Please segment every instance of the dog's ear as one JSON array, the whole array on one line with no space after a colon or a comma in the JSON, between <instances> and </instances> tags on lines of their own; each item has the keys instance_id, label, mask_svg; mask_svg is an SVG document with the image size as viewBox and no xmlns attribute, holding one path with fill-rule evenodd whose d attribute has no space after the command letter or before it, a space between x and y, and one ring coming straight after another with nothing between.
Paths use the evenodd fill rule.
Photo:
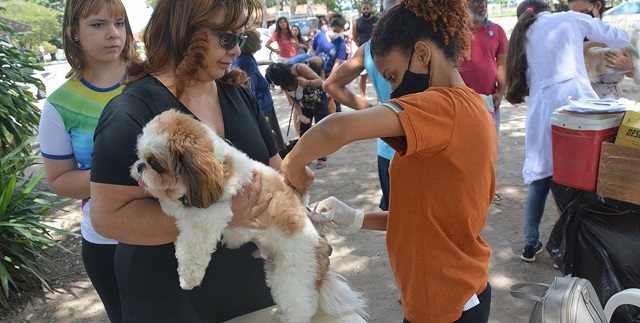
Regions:
<instances>
[{"instance_id":1,"label":"dog's ear","mask_svg":"<svg viewBox=\"0 0 640 323\"><path fill-rule=\"evenodd\" d=\"M187 191L186 197L190 205L200 208L206 208L220 199L224 192L226 178L222 161L218 161L211 153L196 151L195 154L182 154L180 159L182 166L182 170L186 179Z\"/></svg>"}]
</instances>

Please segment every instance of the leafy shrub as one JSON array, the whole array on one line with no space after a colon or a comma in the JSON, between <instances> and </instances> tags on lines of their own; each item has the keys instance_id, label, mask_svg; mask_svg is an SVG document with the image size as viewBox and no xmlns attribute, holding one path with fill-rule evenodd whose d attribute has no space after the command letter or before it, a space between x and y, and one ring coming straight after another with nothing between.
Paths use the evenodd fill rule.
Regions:
<instances>
[{"instance_id":1,"label":"leafy shrub","mask_svg":"<svg viewBox=\"0 0 640 323\"><path fill-rule=\"evenodd\" d=\"M45 274L53 264L47 256L48 252L54 248L66 249L51 236L53 232L76 235L70 232L45 224L45 215L53 207L64 200L51 193L39 190L38 185L44 174L44 170L36 165L36 156L25 156L19 153L29 144L25 142L7 155L0 157L0 309L9 307L8 300L12 294L20 291L43 286L50 289ZM35 168L40 168L40 171L29 174Z\"/></svg>"},{"instance_id":2,"label":"leafy shrub","mask_svg":"<svg viewBox=\"0 0 640 323\"><path fill-rule=\"evenodd\" d=\"M64 247L52 237L51 233L75 234L46 224L45 215L50 209L64 200L53 194L39 189L38 185L44 174L42 167L35 167L37 157L33 155L30 144L36 132L40 117L40 109L35 105L36 99L27 86L31 83L44 92L44 86L41 81L32 75L32 70L43 70L41 66L35 64L35 54L31 51L18 49L11 44L13 29L0 19L0 309L9 309L9 297L22 291L43 286L50 289L45 275L54 263L47 257L50 250ZM32 171L40 168L39 172ZM0 5L0 14L3 9Z\"/></svg>"},{"instance_id":3,"label":"leafy shrub","mask_svg":"<svg viewBox=\"0 0 640 323\"><path fill-rule=\"evenodd\" d=\"M40 111L34 103L38 101L29 90L27 84L32 84L44 92L44 84L37 78L33 76L33 70L44 70L41 66L35 64L35 52L28 50L20 50L12 45L11 40L14 35L13 30L8 24L0 19L0 155L5 155L16 147L24 147L22 153L29 155L31 150L29 145L23 145L36 133L40 115ZM4 10L0 6L0 15Z\"/></svg>"}]
</instances>

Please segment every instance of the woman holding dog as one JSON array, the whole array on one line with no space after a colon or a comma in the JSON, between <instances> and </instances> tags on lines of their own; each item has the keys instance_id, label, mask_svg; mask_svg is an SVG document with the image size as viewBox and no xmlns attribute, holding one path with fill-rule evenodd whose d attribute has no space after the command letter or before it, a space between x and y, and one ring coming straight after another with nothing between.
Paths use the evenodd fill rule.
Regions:
<instances>
[{"instance_id":1,"label":"woman holding dog","mask_svg":"<svg viewBox=\"0 0 640 323\"><path fill-rule=\"evenodd\" d=\"M405 322L487 322L490 310L491 290L488 280L490 249L481 236L495 191L495 165L497 154L497 139L493 120L486 111L482 98L465 85L457 69L458 60L469 55L471 37L466 2L461 0L403 0L400 4L387 9L374 28L370 49L376 67L392 87L391 100L381 105L348 113L332 114L308 131L284 160L282 170L289 182L300 191L307 191L313 179L313 173L304 166L317 157L329 154L354 141L381 137L396 151L390 166L390 194L389 210L365 213L351 208L332 197L319 203L314 218L317 222L333 222L354 232L361 228L387 231L387 245L390 263L400 290Z\"/></svg>"},{"instance_id":2,"label":"woman holding dog","mask_svg":"<svg viewBox=\"0 0 640 323\"><path fill-rule=\"evenodd\" d=\"M124 87L126 63L135 57L135 44L124 6L120 0L67 0L63 21L63 47L72 70L65 76L69 79L49 96L44 104L39 127L39 139L47 180L53 192L60 196L81 199L83 216L81 223L82 245L82 259L86 271L105 308L111 322L122 322L120 295L114 269L114 257L117 241L101 235L95 230L90 219L91 194L89 178L94 131L100 114L109 100L121 93Z\"/></svg>"},{"instance_id":3,"label":"woman holding dog","mask_svg":"<svg viewBox=\"0 0 640 323\"><path fill-rule=\"evenodd\" d=\"M264 261L251 255L257 249L253 243L232 250L220 245L213 254L202 284L192 290L181 290L179 283L174 245L178 232L174 219L163 213L157 200L151 198L130 176L130 167L136 159L136 140L145 124L163 111L175 109L194 116L252 158L278 170L281 162L270 129L252 93L242 85L248 80L242 71L229 68L246 39L243 35L245 25L254 21L260 12L260 2L256 0L229 1L211 0L159 0L146 28L144 36L147 60L133 62L128 68L129 82L122 94L109 102L101 116L96 130L91 172L92 220L97 232L106 237L119 241L115 254L115 268L121 295L124 322L220 322L272 306L273 302L263 271ZM257 197L262 184L257 177L232 204L235 217L231 224L260 228L253 218L266 208L272 196Z\"/></svg>"}]
</instances>

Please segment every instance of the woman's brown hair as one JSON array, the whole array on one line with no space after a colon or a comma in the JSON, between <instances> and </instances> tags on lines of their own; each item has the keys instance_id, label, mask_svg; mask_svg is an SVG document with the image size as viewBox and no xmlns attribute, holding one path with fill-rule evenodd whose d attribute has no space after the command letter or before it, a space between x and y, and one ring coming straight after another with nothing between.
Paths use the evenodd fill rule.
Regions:
<instances>
[{"instance_id":1,"label":"woman's brown hair","mask_svg":"<svg viewBox=\"0 0 640 323\"><path fill-rule=\"evenodd\" d=\"M467 10L466 2L461 0L402 0L400 4L387 9L374 28L371 40L370 48L372 56L385 56L392 50L397 50L408 55L417 41L424 40L431 40L442 50L449 61L456 65L463 58L468 59L470 55L470 42L473 35L469 29L470 21Z\"/></svg>"},{"instance_id":2,"label":"woman's brown hair","mask_svg":"<svg viewBox=\"0 0 640 323\"><path fill-rule=\"evenodd\" d=\"M262 12L260 0L159 0L150 18L143 37L147 56L145 61L133 62L128 68L128 74L130 83L147 75L159 72L167 68L175 68L175 85L176 97L180 98L187 86L193 81L198 70L207 68L207 54L209 47L206 34L201 28L224 31L238 28L240 22L242 26L251 26L260 20ZM235 69L226 73L219 81L229 84L238 85L244 84L246 80L246 74L239 70ZM214 22L221 14L224 19L219 23Z\"/></svg>"},{"instance_id":3,"label":"woman's brown hair","mask_svg":"<svg viewBox=\"0 0 640 323\"><path fill-rule=\"evenodd\" d=\"M523 102L525 97L529 95L529 88L526 78L526 72L528 68L528 64L526 54L526 47L527 39L526 35L528 28L535 22L538 12L549 11L549 4L539 0L524 0L517 8L518 21L515 26L511 34L507 51L507 64L506 69L507 83L506 98L508 102L515 104Z\"/></svg>"},{"instance_id":4,"label":"woman's brown hair","mask_svg":"<svg viewBox=\"0 0 640 323\"><path fill-rule=\"evenodd\" d=\"M124 5L120 0L67 0L63 20L63 30L62 41L63 47L67 61L71 66L71 70L66 74L65 78L74 77L81 77L85 75L87 65L81 44L74 40L74 34L77 34L80 20L99 13L103 5L107 5L109 14L113 17L125 17L126 38L121 57L123 61L128 62L136 56L136 51L135 42Z\"/></svg>"}]
</instances>

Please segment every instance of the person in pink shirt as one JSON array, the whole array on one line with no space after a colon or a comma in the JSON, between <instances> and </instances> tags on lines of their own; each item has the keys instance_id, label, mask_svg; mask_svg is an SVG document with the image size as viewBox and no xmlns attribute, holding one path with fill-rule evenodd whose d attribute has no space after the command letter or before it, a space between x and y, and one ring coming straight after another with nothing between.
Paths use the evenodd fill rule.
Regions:
<instances>
[{"instance_id":1,"label":"person in pink shirt","mask_svg":"<svg viewBox=\"0 0 640 323\"><path fill-rule=\"evenodd\" d=\"M471 56L470 60L462 62L459 68L459 72L466 85L475 91L483 97L487 109L494 118L497 133L499 139L500 121L500 104L506 88L506 54L508 42L505 32L502 27L488 19L487 0L467 0L467 8L471 21L470 29L474 36L471 41ZM501 197L496 189L494 201L500 201Z\"/></svg>"},{"instance_id":2,"label":"person in pink shirt","mask_svg":"<svg viewBox=\"0 0 640 323\"><path fill-rule=\"evenodd\" d=\"M265 46L270 50L276 52L280 56L279 61L285 63L289 59L297 55L297 44L296 39L293 35L288 21L286 17L281 17L277 19L275 31L267 42ZM277 49L272 48L271 45L274 41L279 45Z\"/></svg>"}]
</instances>

